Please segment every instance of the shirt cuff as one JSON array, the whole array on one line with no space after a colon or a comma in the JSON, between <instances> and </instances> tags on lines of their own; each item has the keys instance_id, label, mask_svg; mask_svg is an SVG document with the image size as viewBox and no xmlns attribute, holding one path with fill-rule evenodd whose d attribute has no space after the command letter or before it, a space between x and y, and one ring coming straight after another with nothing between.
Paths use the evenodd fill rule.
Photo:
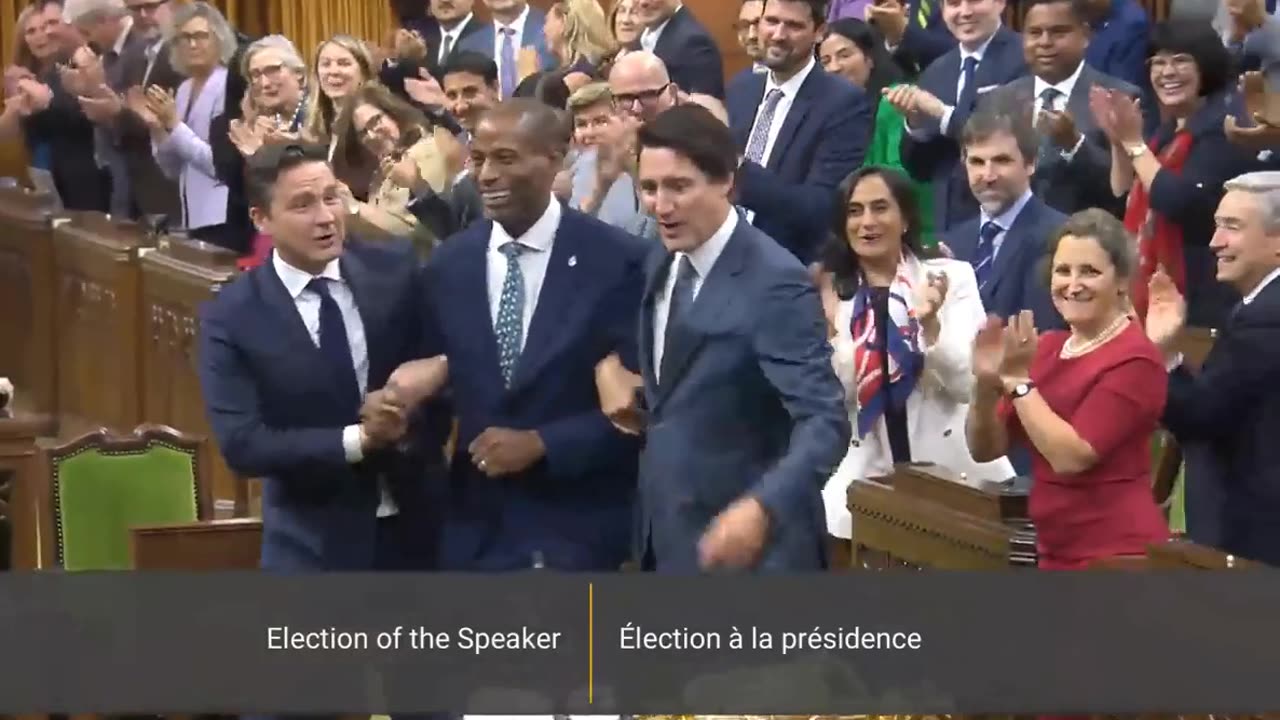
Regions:
<instances>
[{"instance_id":1,"label":"shirt cuff","mask_svg":"<svg viewBox=\"0 0 1280 720\"><path fill-rule=\"evenodd\" d=\"M1165 364L1167 372L1172 372L1182 365L1184 361L1184 356L1181 352L1167 359L1166 360Z\"/></svg>"},{"instance_id":2,"label":"shirt cuff","mask_svg":"<svg viewBox=\"0 0 1280 720\"><path fill-rule=\"evenodd\" d=\"M941 134L945 135L949 133L949 125L955 108L951 106L947 106L944 111L939 124Z\"/></svg>"},{"instance_id":3,"label":"shirt cuff","mask_svg":"<svg viewBox=\"0 0 1280 720\"><path fill-rule=\"evenodd\" d=\"M1085 136L1082 132L1074 146L1069 150L1063 150L1060 152L1061 156L1065 161L1070 162L1082 146L1085 140Z\"/></svg>"},{"instance_id":4,"label":"shirt cuff","mask_svg":"<svg viewBox=\"0 0 1280 720\"><path fill-rule=\"evenodd\" d=\"M364 456L361 438L361 426L357 424L344 427L342 437L342 443L346 460L350 465L362 461Z\"/></svg>"}]
</instances>

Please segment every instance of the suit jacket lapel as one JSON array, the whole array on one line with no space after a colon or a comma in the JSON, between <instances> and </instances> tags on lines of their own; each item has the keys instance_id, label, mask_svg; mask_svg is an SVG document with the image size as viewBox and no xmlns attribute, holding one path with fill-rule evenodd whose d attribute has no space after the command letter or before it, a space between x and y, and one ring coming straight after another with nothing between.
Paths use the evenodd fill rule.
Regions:
<instances>
[{"instance_id":1,"label":"suit jacket lapel","mask_svg":"<svg viewBox=\"0 0 1280 720\"><path fill-rule=\"evenodd\" d=\"M768 167L776 171L784 160L786 155L784 149L789 147L812 104L812 86L818 81L817 74L824 71L819 67L815 66L797 92L773 146Z\"/></svg>"},{"instance_id":2,"label":"suit jacket lapel","mask_svg":"<svg viewBox=\"0 0 1280 720\"><path fill-rule=\"evenodd\" d=\"M747 97L751 102L749 106L744 103L742 107L742 112L738 114L740 119L736 126L732 128L739 149L745 151L754 123L756 113L763 99L766 77L762 74L751 78L752 86L751 91Z\"/></svg>"},{"instance_id":3,"label":"suit jacket lapel","mask_svg":"<svg viewBox=\"0 0 1280 720\"><path fill-rule=\"evenodd\" d=\"M583 250L580 246L578 233L565 227L573 221L566 210L557 230L542 285L526 339L513 375L511 388L512 392L533 380L555 353L560 345L571 338L571 334L563 331L573 309L574 291L585 279L574 277L584 271L577 262L577 255Z\"/></svg>"},{"instance_id":4,"label":"suit jacket lapel","mask_svg":"<svg viewBox=\"0 0 1280 720\"><path fill-rule=\"evenodd\" d=\"M1033 196L1018 214L1011 226L1007 229L991 270L991 277L987 288L991 297L995 297L999 290L1003 280L1010 274L1010 268L1018 265L1018 259L1024 251L1026 243L1022 241L1022 236L1028 233L1035 223L1038 211L1037 200Z\"/></svg>"},{"instance_id":5,"label":"suit jacket lapel","mask_svg":"<svg viewBox=\"0 0 1280 720\"><path fill-rule=\"evenodd\" d=\"M267 307L267 314L274 316L276 323L282 332L281 337L304 353L310 356L310 361L301 364L308 367L323 367L323 359L299 313L295 301L276 272L272 261L268 259L263 265L253 271L253 276Z\"/></svg>"},{"instance_id":6,"label":"suit jacket lapel","mask_svg":"<svg viewBox=\"0 0 1280 720\"><path fill-rule=\"evenodd\" d=\"M657 387L656 376L653 364L654 332L654 305L656 294L665 282L670 265L669 261L670 255L659 245L646 257L646 286L641 305L639 352L640 368L645 390L648 407L655 407L657 400Z\"/></svg>"},{"instance_id":7,"label":"suit jacket lapel","mask_svg":"<svg viewBox=\"0 0 1280 720\"><path fill-rule=\"evenodd\" d=\"M1074 121L1077 129L1083 133L1088 133L1097 127L1090 108L1088 95L1090 88L1096 84L1100 85L1097 74L1085 63L1070 95L1067 99L1066 109Z\"/></svg>"},{"instance_id":8,"label":"suit jacket lapel","mask_svg":"<svg viewBox=\"0 0 1280 720\"><path fill-rule=\"evenodd\" d=\"M483 365L478 371L494 379L497 388L502 388L502 380L498 347L489 303L487 253L492 221L484 221L473 226L477 236L457 239L469 243L459 253L459 271L450 281L450 291L437 296L455 298L459 301L454 307L443 309L446 314L455 315L464 332L474 337L479 360Z\"/></svg>"},{"instance_id":9,"label":"suit jacket lapel","mask_svg":"<svg viewBox=\"0 0 1280 720\"><path fill-rule=\"evenodd\" d=\"M377 291L378 280L370 273L357 253L353 252L349 248L344 253L339 265L343 279L351 290L364 330L368 366L367 389L371 391L382 384L384 375L388 375L393 368L387 366L390 361L383 352L385 344L381 339L386 312L381 303L387 294Z\"/></svg>"},{"instance_id":10,"label":"suit jacket lapel","mask_svg":"<svg viewBox=\"0 0 1280 720\"><path fill-rule=\"evenodd\" d=\"M741 273L747 240L745 236L750 226L741 220L686 313L682 322L667 322L666 335L676 334L677 343L668 346L662 361L662 376L658 388L658 403L664 401L679 382L690 362L705 341L707 336L702 330L712 325L722 312L737 296L732 278Z\"/></svg>"}]
</instances>

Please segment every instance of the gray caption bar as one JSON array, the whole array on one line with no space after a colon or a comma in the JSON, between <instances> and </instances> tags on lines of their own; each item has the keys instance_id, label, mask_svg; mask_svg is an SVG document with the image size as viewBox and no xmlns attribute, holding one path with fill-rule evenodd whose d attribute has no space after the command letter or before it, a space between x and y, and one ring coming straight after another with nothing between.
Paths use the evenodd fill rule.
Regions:
<instances>
[{"instance_id":1,"label":"gray caption bar","mask_svg":"<svg viewBox=\"0 0 1280 720\"><path fill-rule=\"evenodd\" d=\"M1245 713L1280 710L1280 690L1272 669L1280 664L1279 574L1272 572L1193 573L877 573L780 577L571 576L540 572L505 576L380 574L280 576L263 573L140 574L136 573L13 574L0 577L0 711L87 713L411 713L445 711L485 714L949 714Z\"/></svg>"}]
</instances>

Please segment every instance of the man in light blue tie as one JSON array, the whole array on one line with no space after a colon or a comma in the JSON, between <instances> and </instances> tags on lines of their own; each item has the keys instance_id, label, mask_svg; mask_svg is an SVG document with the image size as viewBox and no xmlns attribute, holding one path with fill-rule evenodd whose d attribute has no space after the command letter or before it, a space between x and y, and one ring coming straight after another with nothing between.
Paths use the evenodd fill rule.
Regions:
<instances>
[{"instance_id":1,"label":"man in light blue tie","mask_svg":"<svg viewBox=\"0 0 1280 720\"><path fill-rule=\"evenodd\" d=\"M546 45L544 35L545 13L537 8L530 7L527 0L482 0L492 16L492 22L469 33L457 41L457 49L479 52L493 59L498 64L500 89L502 99L510 98L524 76L534 71L547 71L559 64ZM530 67L524 67L520 56L531 52L537 60Z\"/></svg>"},{"instance_id":2,"label":"man in light blue tie","mask_svg":"<svg viewBox=\"0 0 1280 720\"><path fill-rule=\"evenodd\" d=\"M633 358L646 242L560 204L550 190L567 150L560 117L549 107L529 99L512 99L492 108L477 123L471 147L472 175L482 197L485 218L445 242L430 258L425 271L426 355L447 354L450 365L449 390L458 424L442 541L442 564L451 570L504 571L541 567L563 570L606 571L618 569L627 556L639 442L615 429L597 406L594 366L612 351Z\"/></svg>"}]
</instances>

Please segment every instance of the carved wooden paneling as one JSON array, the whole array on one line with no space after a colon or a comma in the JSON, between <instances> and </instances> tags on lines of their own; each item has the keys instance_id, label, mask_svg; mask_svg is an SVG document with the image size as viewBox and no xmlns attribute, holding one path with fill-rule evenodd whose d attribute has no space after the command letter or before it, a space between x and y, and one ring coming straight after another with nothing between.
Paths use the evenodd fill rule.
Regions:
<instances>
[{"instance_id":1,"label":"carved wooden paneling","mask_svg":"<svg viewBox=\"0 0 1280 720\"><path fill-rule=\"evenodd\" d=\"M54 370L56 359L53 343L53 256L50 235L45 218L47 199L32 195L20 190L2 189L0 193L0 296L0 375L11 378L17 388L17 405L30 411L47 413L54 411Z\"/></svg>"},{"instance_id":2,"label":"carved wooden paneling","mask_svg":"<svg viewBox=\"0 0 1280 720\"><path fill-rule=\"evenodd\" d=\"M57 370L57 409L67 434L102 425L124 433L142 422L143 388L139 363L140 324L138 248L146 243L141 231L136 226L116 224L99 215L79 215L54 229L57 283L56 320L57 346L61 361Z\"/></svg>"},{"instance_id":3,"label":"carved wooden paneling","mask_svg":"<svg viewBox=\"0 0 1280 720\"><path fill-rule=\"evenodd\" d=\"M142 276L141 287L142 323L141 374L145 388L143 414L147 421L161 423L208 438L212 447L217 446L207 421L197 369L198 308L234 275L235 256L202 243L174 240L161 242L158 250L146 254L141 260ZM214 497L221 504L230 505L236 498L237 480L219 453L211 453L210 472Z\"/></svg>"}]
</instances>

